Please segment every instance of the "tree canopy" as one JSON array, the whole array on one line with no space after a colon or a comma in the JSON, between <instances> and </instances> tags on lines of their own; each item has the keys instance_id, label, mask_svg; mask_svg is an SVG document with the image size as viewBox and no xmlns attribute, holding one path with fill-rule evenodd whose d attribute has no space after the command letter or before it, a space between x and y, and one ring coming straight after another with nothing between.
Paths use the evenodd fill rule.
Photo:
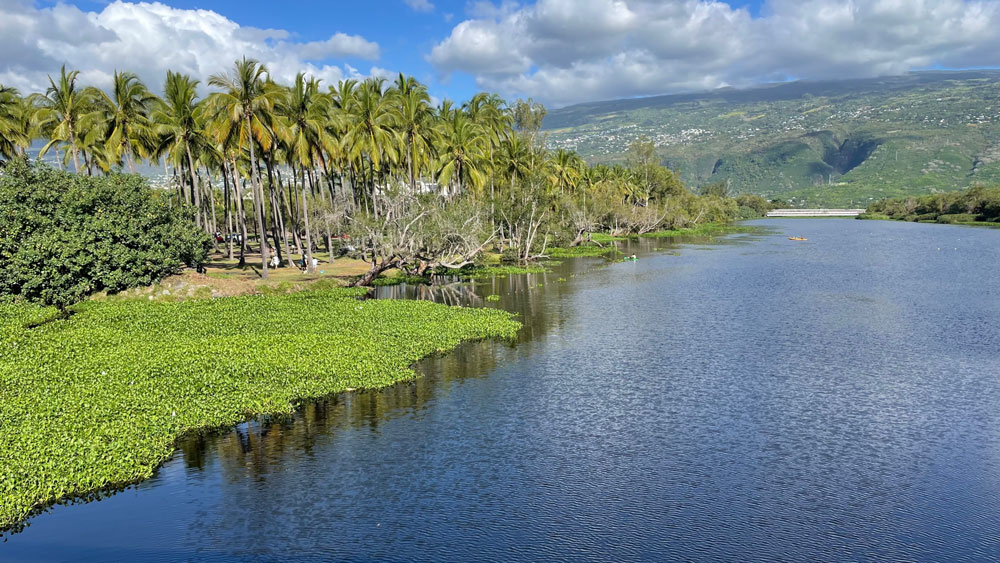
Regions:
<instances>
[{"instance_id":1,"label":"tree canopy","mask_svg":"<svg viewBox=\"0 0 1000 563\"><path fill-rule=\"evenodd\" d=\"M64 308L93 293L105 290L113 292L149 284L186 266L199 266L205 259L211 244L208 237L194 226L191 209L170 207L150 189L144 179L136 175L84 176L55 170L45 164L15 160L8 162L0 179L0 296L35 301Z\"/></svg>"}]
</instances>

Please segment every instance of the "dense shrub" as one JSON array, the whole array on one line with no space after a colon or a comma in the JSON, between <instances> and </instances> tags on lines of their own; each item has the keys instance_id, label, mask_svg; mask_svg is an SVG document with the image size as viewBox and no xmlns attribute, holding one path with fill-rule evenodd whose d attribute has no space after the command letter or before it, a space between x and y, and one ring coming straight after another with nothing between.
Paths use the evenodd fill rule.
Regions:
<instances>
[{"instance_id":1,"label":"dense shrub","mask_svg":"<svg viewBox=\"0 0 1000 563\"><path fill-rule=\"evenodd\" d=\"M962 191L922 196L880 200L869 205L865 216L885 216L889 218L907 221L935 221L943 223L966 223L980 221L997 222L1000 218L1000 188L987 188L979 186Z\"/></svg>"},{"instance_id":2,"label":"dense shrub","mask_svg":"<svg viewBox=\"0 0 1000 563\"><path fill-rule=\"evenodd\" d=\"M745 218L756 217L765 217L767 213L776 208L764 198L758 195L750 194L740 194L735 199L737 204L740 208L742 217L745 207L753 210L754 215L745 217Z\"/></svg>"},{"instance_id":3,"label":"dense shrub","mask_svg":"<svg viewBox=\"0 0 1000 563\"><path fill-rule=\"evenodd\" d=\"M965 223L977 221L978 216L974 214L943 214L936 217L937 222L942 223Z\"/></svg>"},{"instance_id":4,"label":"dense shrub","mask_svg":"<svg viewBox=\"0 0 1000 563\"><path fill-rule=\"evenodd\" d=\"M0 297L38 302L63 308L103 289L113 292L154 283L162 277L178 271L185 265L196 266L204 261L211 244L209 237L197 229L191 219L191 211L170 206L155 195L144 179L137 175L85 176L55 170L47 165L16 160L8 163L0 177Z\"/></svg>"}]
</instances>

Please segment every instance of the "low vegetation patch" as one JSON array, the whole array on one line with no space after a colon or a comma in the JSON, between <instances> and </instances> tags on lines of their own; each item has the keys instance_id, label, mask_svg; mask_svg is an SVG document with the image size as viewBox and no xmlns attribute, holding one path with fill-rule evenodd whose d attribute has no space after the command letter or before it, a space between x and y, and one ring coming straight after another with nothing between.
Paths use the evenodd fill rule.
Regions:
<instances>
[{"instance_id":1,"label":"low vegetation patch","mask_svg":"<svg viewBox=\"0 0 1000 563\"><path fill-rule=\"evenodd\" d=\"M545 266L536 264L530 265L492 265L470 266L460 269L440 269L434 273L437 275L453 275L468 280L485 279L498 276L505 276L523 274L532 274L545 273L548 271Z\"/></svg>"},{"instance_id":2,"label":"low vegetation patch","mask_svg":"<svg viewBox=\"0 0 1000 563\"><path fill-rule=\"evenodd\" d=\"M712 236L747 232L753 230L746 226L734 224L705 223L695 227L652 232L640 235L645 238L667 238L689 236Z\"/></svg>"},{"instance_id":3,"label":"low vegetation patch","mask_svg":"<svg viewBox=\"0 0 1000 563\"><path fill-rule=\"evenodd\" d=\"M340 289L273 296L244 296L168 303L130 300L80 303L66 319L56 309L21 303L0 306L0 528L15 525L34 510L64 498L147 478L173 452L176 439L188 431L231 425L254 415L290 412L300 399L327 395L353 388L378 388L415 377L410 364L425 356L451 349L464 339L513 338L520 325L501 310L448 307L424 301L381 300L361 301L355 298L365 290Z\"/></svg>"},{"instance_id":4,"label":"low vegetation patch","mask_svg":"<svg viewBox=\"0 0 1000 563\"><path fill-rule=\"evenodd\" d=\"M371 285L376 286L389 286L403 284L428 284L430 280L425 277L401 274L400 275L390 276L385 276L377 278L372 281Z\"/></svg>"},{"instance_id":5,"label":"low vegetation patch","mask_svg":"<svg viewBox=\"0 0 1000 563\"><path fill-rule=\"evenodd\" d=\"M548 250L549 256L556 258L613 256L621 253L618 248L610 244L605 246L589 245L584 245L566 248L560 247L553 247Z\"/></svg>"},{"instance_id":6,"label":"low vegetation patch","mask_svg":"<svg viewBox=\"0 0 1000 563\"><path fill-rule=\"evenodd\" d=\"M909 197L880 200L871 204L859 218L864 219L889 219L919 222L932 222L954 224L994 225L1000 223L1000 187L989 188L978 186L963 191L936 194L917 197Z\"/></svg>"}]
</instances>

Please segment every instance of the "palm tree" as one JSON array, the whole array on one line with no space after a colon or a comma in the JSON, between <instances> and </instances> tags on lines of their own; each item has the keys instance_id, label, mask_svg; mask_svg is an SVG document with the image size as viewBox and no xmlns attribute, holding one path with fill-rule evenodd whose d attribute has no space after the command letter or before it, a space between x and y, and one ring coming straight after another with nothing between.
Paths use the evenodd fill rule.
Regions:
<instances>
[{"instance_id":1,"label":"palm tree","mask_svg":"<svg viewBox=\"0 0 1000 563\"><path fill-rule=\"evenodd\" d=\"M430 104L430 97L425 86L411 77L405 77L401 72L389 92L394 96L393 112L397 127L404 139L410 190L415 191L416 176L415 169L418 168L417 157L418 153L426 158L430 156L434 141L433 114Z\"/></svg>"},{"instance_id":2,"label":"palm tree","mask_svg":"<svg viewBox=\"0 0 1000 563\"><path fill-rule=\"evenodd\" d=\"M506 177L510 179L510 189L513 190L518 177L526 175L529 171L532 158L531 153L531 148L526 140L521 135L511 135L500 144L500 156L501 164L498 171L502 171Z\"/></svg>"},{"instance_id":3,"label":"palm tree","mask_svg":"<svg viewBox=\"0 0 1000 563\"><path fill-rule=\"evenodd\" d=\"M264 151L270 149L273 140L271 126L274 104L281 95L280 91L266 84L267 68L256 60L244 58L235 62L232 73L212 75L208 84L223 90L210 95L207 101L217 140L222 141L234 136L238 147L248 150L250 165L249 174L254 192L255 213L260 244L262 264L262 278L267 278L269 257L264 220L264 199L255 147L258 143Z\"/></svg>"},{"instance_id":4,"label":"palm tree","mask_svg":"<svg viewBox=\"0 0 1000 563\"><path fill-rule=\"evenodd\" d=\"M300 73L296 76L294 85L288 89L285 98L279 101L275 107L276 113L284 119L288 135L287 152L293 172L297 166L304 177L307 172L311 175L317 158L322 159L323 147L328 144L324 138L329 135L326 127L331 99L319 92L319 81L314 79L306 81L304 74ZM312 242L307 200L306 181L302 180L301 209L304 222L306 241L305 249L306 267L309 274L314 271L312 263Z\"/></svg>"},{"instance_id":5,"label":"palm tree","mask_svg":"<svg viewBox=\"0 0 1000 563\"><path fill-rule=\"evenodd\" d=\"M487 138L479 127L462 112L455 112L452 117L442 125L441 140L439 151L439 166L438 179L440 183L448 185L453 179L457 179L459 192L468 187L478 192L485 182L484 165L487 159Z\"/></svg>"},{"instance_id":6,"label":"palm tree","mask_svg":"<svg viewBox=\"0 0 1000 563\"><path fill-rule=\"evenodd\" d=\"M363 165L363 159L367 158L369 165L371 196L373 203L373 210L377 216L378 210L375 204L376 174L383 173L383 164L387 164L396 158L396 144L395 119L390 107L390 100L382 93L383 79L367 79L354 93L351 105L346 108L349 124L346 139L350 147L348 155L351 160L357 161Z\"/></svg>"},{"instance_id":7,"label":"palm tree","mask_svg":"<svg viewBox=\"0 0 1000 563\"><path fill-rule=\"evenodd\" d=\"M104 119L107 125L106 146L109 154L117 163L124 159L128 164L130 172L135 173L134 163L137 156L141 158L147 156L153 144L152 129L149 118L150 111L156 98L146 87L135 74L128 72L115 72L113 76L113 86L110 95L98 89L96 102L104 114Z\"/></svg>"},{"instance_id":8,"label":"palm tree","mask_svg":"<svg viewBox=\"0 0 1000 563\"><path fill-rule=\"evenodd\" d=\"M80 92L75 85L80 71L67 72L64 64L61 69L58 85L49 75L50 85L44 94L32 94L32 102L38 107L37 116L40 126L48 130L50 135L50 140L42 149L39 155L44 155L54 146L61 144L69 145L76 173L80 172L79 156L79 131L87 129L87 114L93 110L92 92L89 88Z\"/></svg>"},{"instance_id":9,"label":"palm tree","mask_svg":"<svg viewBox=\"0 0 1000 563\"><path fill-rule=\"evenodd\" d=\"M198 121L199 104L196 100L199 81L185 75L168 71L165 85L164 98L155 104L151 117L155 132L166 151L170 160L176 164L186 161L192 190L191 199L197 210L196 219L198 226L202 225L201 216L200 193L194 155L211 145Z\"/></svg>"},{"instance_id":10,"label":"palm tree","mask_svg":"<svg viewBox=\"0 0 1000 563\"><path fill-rule=\"evenodd\" d=\"M552 184L559 189L560 193L573 191L577 183L580 179L583 173L584 165L583 161L577 153L563 149L559 149L552 157L550 166L551 178Z\"/></svg>"},{"instance_id":11,"label":"palm tree","mask_svg":"<svg viewBox=\"0 0 1000 563\"><path fill-rule=\"evenodd\" d=\"M9 159L22 153L30 143L30 120L31 116L30 107L25 99L21 97L16 89L0 85L0 156Z\"/></svg>"}]
</instances>

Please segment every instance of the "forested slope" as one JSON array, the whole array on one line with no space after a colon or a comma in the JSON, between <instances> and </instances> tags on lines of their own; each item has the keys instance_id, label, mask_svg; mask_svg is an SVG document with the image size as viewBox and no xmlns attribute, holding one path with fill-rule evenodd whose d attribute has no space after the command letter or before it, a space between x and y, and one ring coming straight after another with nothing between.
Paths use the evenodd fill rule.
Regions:
<instances>
[{"instance_id":1,"label":"forested slope","mask_svg":"<svg viewBox=\"0 0 1000 563\"><path fill-rule=\"evenodd\" d=\"M732 191L788 199L799 205L862 205L870 199L964 189L970 185L1000 183L1000 70L950 72L923 72L877 79L785 83L746 90L724 89L711 92L592 103L552 110L545 121L550 146L575 150L592 162L621 161L630 142L645 135L654 141L665 164L679 171L689 187L729 179Z\"/></svg>"}]
</instances>

